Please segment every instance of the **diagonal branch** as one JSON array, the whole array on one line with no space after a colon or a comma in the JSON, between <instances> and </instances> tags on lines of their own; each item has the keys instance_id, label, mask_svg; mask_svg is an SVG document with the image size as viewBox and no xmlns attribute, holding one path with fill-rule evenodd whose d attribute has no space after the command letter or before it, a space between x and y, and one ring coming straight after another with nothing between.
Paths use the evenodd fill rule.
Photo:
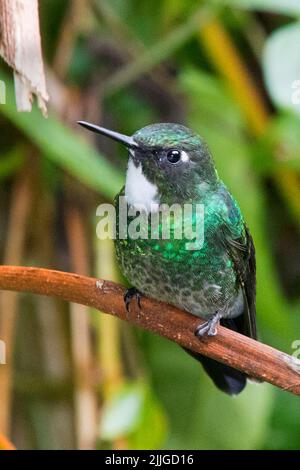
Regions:
<instances>
[{"instance_id":1,"label":"diagonal branch","mask_svg":"<svg viewBox=\"0 0 300 470\"><path fill-rule=\"evenodd\" d=\"M32 293L56 297L69 301L93 307L169 339L185 347L243 371L251 376L268 382L282 389L300 396L300 362L295 358L273 348L220 326L217 336L200 340L194 336L194 331L201 321L198 318L169 305L147 298L142 298L142 311L139 311L133 304L129 315L125 311L123 299L125 288L115 283L103 280L99 280L75 274L45 269L28 267L0 266L0 289Z\"/></svg>"}]
</instances>

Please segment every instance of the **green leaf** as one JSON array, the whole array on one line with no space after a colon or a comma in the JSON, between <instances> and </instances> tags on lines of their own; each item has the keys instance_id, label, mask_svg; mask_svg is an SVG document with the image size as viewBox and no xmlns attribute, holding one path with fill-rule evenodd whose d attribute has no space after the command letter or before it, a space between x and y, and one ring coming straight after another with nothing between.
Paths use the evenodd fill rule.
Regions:
<instances>
[{"instance_id":1,"label":"green leaf","mask_svg":"<svg viewBox=\"0 0 300 470\"><path fill-rule=\"evenodd\" d=\"M161 407L151 391L147 383L142 382L124 383L108 400L104 405L102 413L102 417L100 425L100 434L102 440L111 441L126 438L129 442L130 449L156 449L162 446L165 439L166 431L166 420Z\"/></svg>"},{"instance_id":2,"label":"green leaf","mask_svg":"<svg viewBox=\"0 0 300 470\"><path fill-rule=\"evenodd\" d=\"M276 30L267 40L263 55L263 68L266 85L269 93L274 103L281 108L289 109L300 115L300 62L299 49L297 46L300 42L300 23L294 23Z\"/></svg>"},{"instance_id":3,"label":"green leaf","mask_svg":"<svg viewBox=\"0 0 300 470\"><path fill-rule=\"evenodd\" d=\"M78 129L78 133L72 130L62 123L53 112L48 119L44 119L41 115L39 110L34 106L30 114L17 112L15 104L14 93L12 82L1 72L1 79L6 83L6 104L0 106L0 112L12 121L40 150L42 155L50 159L56 164L67 171L83 183L91 188L100 192L105 196L112 199L120 189L123 183L123 178L118 169L114 167L83 138Z\"/></svg>"},{"instance_id":4,"label":"green leaf","mask_svg":"<svg viewBox=\"0 0 300 470\"><path fill-rule=\"evenodd\" d=\"M299 450L299 430L300 416L299 397L286 393L282 393L278 388L275 392L275 399L273 416L272 416L269 428L266 433L264 446L266 449L277 450L279 449L284 450Z\"/></svg>"},{"instance_id":5,"label":"green leaf","mask_svg":"<svg viewBox=\"0 0 300 470\"><path fill-rule=\"evenodd\" d=\"M231 450L240 449L256 449L262 447L266 430L269 422L273 403L273 387L267 384L253 384L249 382L245 390L238 396L233 398L219 391L205 373L201 365L175 344L158 337L151 336L145 333L146 351L151 368L153 381L155 390L160 400L164 405L169 417L169 436L165 448L174 449L227 449Z\"/></svg>"},{"instance_id":6,"label":"green leaf","mask_svg":"<svg viewBox=\"0 0 300 470\"><path fill-rule=\"evenodd\" d=\"M13 174L21 167L22 163L24 160L24 156L22 150L19 146L16 146L8 153L1 156L0 165L0 181L1 181Z\"/></svg>"},{"instance_id":7,"label":"green leaf","mask_svg":"<svg viewBox=\"0 0 300 470\"><path fill-rule=\"evenodd\" d=\"M168 425L166 415L164 410L156 396L150 388L148 384L145 389L144 398L144 404L139 425L134 433L129 438L130 448L139 450L141 449L150 450L163 448L166 440Z\"/></svg>"},{"instance_id":8,"label":"green leaf","mask_svg":"<svg viewBox=\"0 0 300 470\"><path fill-rule=\"evenodd\" d=\"M105 404L103 409L100 430L100 435L102 439L111 441L123 437L136 430L142 409L144 400L144 392L142 386L139 384L127 384L110 397L110 398Z\"/></svg>"},{"instance_id":9,"label":"green leaf","mask_svg":"<svg viewBox=\"0 0 300 470\"><path fill-rule=\"evenodd\" d=\"M222 0L222 4L226 3L231 6L239 8L255 10L260 10L273 13L284 14L292 16L300 16L300 4L298 0L226 0Z\"/></svg>"},{"instance_id":10,"label":"green leaf","mask_svg":"<svg viewBox=\"0 0 300 470\"><path fill-rule=\"evenodd\" d=\"M272 162L273 164L271 168L273 171L275 166L285 167L300 171L300 142L299 137L300 119L297 115L291 114L282 114L275 117L269 127L266 135L263 140L263 143L268 154L273 156Z\"/></svg>"},{"instance_id":11,"label":"green leaf","mask_svg":"<svg viewBox=\"0 0 300 470\"><path fill-rule=\"evenodd\" d=\"M209 378L206 375L201 378L201 389L198 397L197 407L195 407L195 418L199 431L202 436L201 448L206 449L249 450L260 448L263 443L265 434L267 430L271 414L274 397L274 390L270 384L257 384L248 382L246 389L239 395L233 398L215 390L214 386Z\"/></svg>"}]
</instances>

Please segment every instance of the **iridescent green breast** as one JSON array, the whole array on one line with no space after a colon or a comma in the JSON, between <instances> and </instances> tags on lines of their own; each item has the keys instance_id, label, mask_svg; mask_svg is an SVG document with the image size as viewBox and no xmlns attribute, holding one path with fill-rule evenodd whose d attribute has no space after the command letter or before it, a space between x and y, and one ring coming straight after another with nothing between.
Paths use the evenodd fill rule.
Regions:
<instances>
[{"instance_id":1,"label":"iridescent green breast","mask_svg":"<svg viewBox=\"0 0 300 470\"><path fill-rule=\"evenodd\" d=\"M118 216L117 220L117 231L116 248L117 258L124 274L131 283L143 293L149 296L175 305L199 316L209 316L227 303L234 303L239 293L236 286L236 274L219 235L223 225L228 226L237 238L243 233L243 222L239 209L225 188L221 185L220 190L203 198L197 204L203 204L204 210L204 237L202 246L198 249L189 249L191 241L182 234L182 238L178 240L178 220L172 212L167 216L169 220L160 221L155 231L151 230L151 218L148 214L147 239L132 239L128 237L122 240L118 239ZM192 227L196 228L196 203L193 202L193 210L186 214L183 210L183 222ZM170 238L162 239L163 226L170 225ZM128 228L132 221L133 217L127 217ZM185 220L190 216L193 220Z\"/></svg>"}]
</instances>

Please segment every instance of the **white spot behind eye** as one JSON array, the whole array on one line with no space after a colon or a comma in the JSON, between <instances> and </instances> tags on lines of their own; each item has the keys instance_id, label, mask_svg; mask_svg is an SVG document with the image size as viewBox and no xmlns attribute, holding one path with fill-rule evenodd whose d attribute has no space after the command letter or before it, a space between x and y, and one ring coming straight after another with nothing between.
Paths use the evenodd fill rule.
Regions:
<instances>
[{"instance_id":1,"label":"white spot behind eye","mask_svg":"<svg viewBox=\"0 0 300 470\"><path fill-rule=\"evenodd\" d=\"M188 162L190 159L188 153L184 151L181 151L181 161L184 162Z\"/></svg>"}]
</instances>

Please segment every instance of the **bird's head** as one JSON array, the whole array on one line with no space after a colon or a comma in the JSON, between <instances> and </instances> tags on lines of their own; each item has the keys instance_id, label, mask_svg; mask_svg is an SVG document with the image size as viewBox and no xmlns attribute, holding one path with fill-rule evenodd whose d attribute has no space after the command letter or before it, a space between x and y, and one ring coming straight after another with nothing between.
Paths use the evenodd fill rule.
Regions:
<instances>
[{"instance_id":1,"label":"bird's head","mask_svg":"<svg viewBox=\"0 0 300 470\"><path fill-rule=\"evenodd\" d=\"M104 135L124 144L129 149L129 158L125 190L129 199L138 199L143 200L151 198L159 202L179 203L195 197L217 181L217 176L214 164L209 150L204 140L190 129L182 125L169 123L160 123L146 126L138 131L131 137L85 122L79 120L79 124L94 132Z\"/></svg>"}]
</instances>

